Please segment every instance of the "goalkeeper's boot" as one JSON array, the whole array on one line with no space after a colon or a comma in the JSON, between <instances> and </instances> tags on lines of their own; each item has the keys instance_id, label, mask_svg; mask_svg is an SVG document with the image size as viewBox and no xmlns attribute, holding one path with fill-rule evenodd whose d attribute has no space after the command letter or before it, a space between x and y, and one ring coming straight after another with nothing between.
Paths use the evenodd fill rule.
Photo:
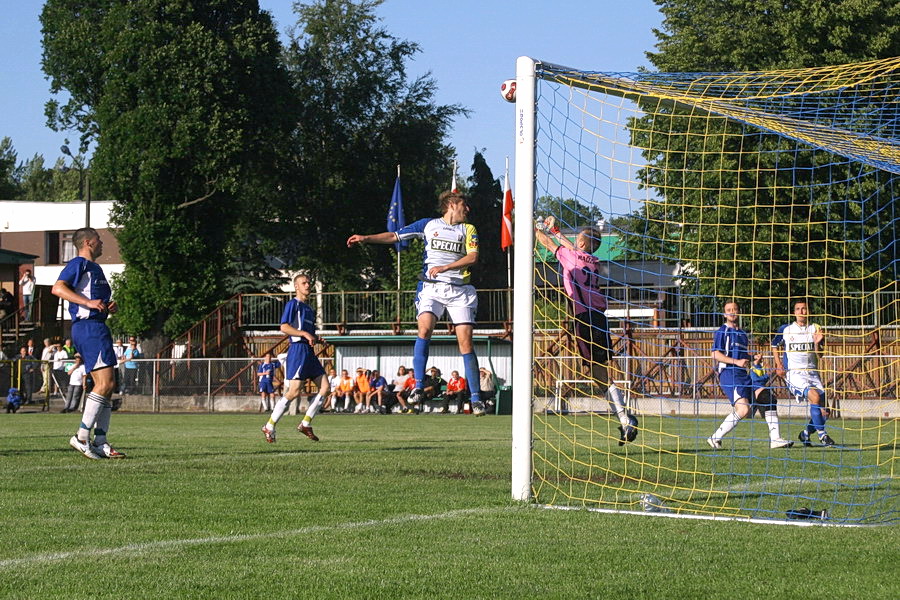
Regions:
<instances>
[{"instance_id":1,"label":"goalkeeper's boot","mask_svg":"<svg viewBox=\"0 0 900 600\"><path fill-rule=\"evenodd\" d=\"M819 435L819 439L821 443L825 446L834 446L835 444L834 440L825 432L821 432Z\"/></svg>"},{"instance_id":2,"label":"goalkeeper's boot","mask_svg":"<svg viewBox=\"0 0 900 600\"><path fill-rule=\"evenodd\" d=\"M722 444L720 440L717 440L710 436L707 440L708 445L715 450L718 450L723 448Z\"/></svg>"},{"instance_id":3,"label":"goalkeeper's boot","mask_svg":"<svg viewBox=\"0 0 900 600\"><path fill-rule=\"evenodd\" d=\"M77 438L77 436L72 436L69 441L70 446L87 458L94 460L99 460L104 458L94 452L89 441L82 441Z\"/></svg>"},{"instance_id":4,"label":"goalkeeper's boot","mask_svg":"<svg viewBox=\"0 0 900 600\"><path fill-rule=\"evenodd\" d=\"M779 437L771 440L770 443L770 448L773 449L784 448L788 448L792 447L794 442Z\"/></svg>"},{"instance_id":5,"label":"goalkeeper's boot","mask_svg":"<svg viewBox=\"0 0 900 600\"><path fill-rule=\"evenodd\" d=\"M92 451L96 454L106 458L117 459L126 458L125 454L113 448L107 442L99 445L92 445Z\"/></svg>"},{"instance_id":6,"label":"goalkeeper's boot","mask_svg":"<svg viewBox=\"0 0 900 600\"><path fill-rule=\"evenodd\" d=\"M799 441L803 444L803 446L807 447L811 446L810 436L808 432L804 429L799 433L798 437Z\"/></svg>"},{"instance_id":7,"label":"goalkeeper's boot","mask_svg":"<svg viewBox=\"0 0 900 600\"><path fill-rule=\"evenodd\" d=\"M485 413L484 403L480 401L476 401L471 403L472 413L475 417L479 416L483 416Z\"/></svg>"},{"instance_id":8,"label":"goalkeeper's boot","mask_svg":"<svg viewBox=\"0 0 900 600\"><path fill-rule=\"evenodd\" d=\"M264 434L266 442L271 443L276 443L276 434L274 429L270 429L266 426L262 426L262 431Z\"/></svg>"},{"instance_id":9,"label":"goalkeeper's boot","mask_svg":"<svg viewBox=\"0 0 900 600\"><path fill-rule=\"evenodd\" d=\"M319 441L319 437L314 433L312 427L301 422L297 428L299 432L307 437L313 441Z\"/></svg>"}]
</instances>

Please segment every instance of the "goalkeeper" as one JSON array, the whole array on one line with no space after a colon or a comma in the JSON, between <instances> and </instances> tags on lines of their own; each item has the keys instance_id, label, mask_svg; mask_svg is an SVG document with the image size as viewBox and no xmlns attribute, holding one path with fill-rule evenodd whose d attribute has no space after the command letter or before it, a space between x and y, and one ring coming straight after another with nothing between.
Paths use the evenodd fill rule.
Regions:
<instances>
[{"instance_id":1,"label":"goalkeeper","mask_svg":"<svg viewBox=\"0 0 900 600\"><path fill-rule=\"evenodd\" d=\"M609 382L608 363L613 355L611 338L606 314L607 299L600 289L606 278L599 273L599 259L593 255L600 245L600 232L593 228L585 228L577 234L574 244L561 234L553 216L536 225L536 240L555 255L561 266L564 289L571 302L578 352L590 369L590 377L596 383L599 397L606 396L611 411L616 414L620 422L620 436L619 445L636 440L638 420L628 413L622 398L622 393L614 384Z\"/></svg>"}]
</instances>

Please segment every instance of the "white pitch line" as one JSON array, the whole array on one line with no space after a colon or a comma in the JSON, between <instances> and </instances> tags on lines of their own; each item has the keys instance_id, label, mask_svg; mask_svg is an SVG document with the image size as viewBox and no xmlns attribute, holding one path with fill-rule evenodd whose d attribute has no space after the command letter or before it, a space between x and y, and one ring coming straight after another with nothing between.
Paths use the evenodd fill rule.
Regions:
<instances>
[{"instance_id":1,"label":"white pitch line","mask_svg":"<svg viewBox=\"0 0 900 600\"><path fill-rule=\"evenodd\" d=\"M509 506L504 507L461 509L437 514L420 514L406 515L379 520L369 520L329 525L311 526L298 529L274 532L166 540L133 544L110 548L79 549L74 551L43 553L17 558L0 560L0 568L24 566L80 558L92 558L109 555L119 555L125 553L141 553L149 551L213 544L223 544L279 538L303 536L316 533L336 531L345 531L369 527L391 526L419 521L428 521L515 510L521 507Z\"/></svg>"}]
</instances>

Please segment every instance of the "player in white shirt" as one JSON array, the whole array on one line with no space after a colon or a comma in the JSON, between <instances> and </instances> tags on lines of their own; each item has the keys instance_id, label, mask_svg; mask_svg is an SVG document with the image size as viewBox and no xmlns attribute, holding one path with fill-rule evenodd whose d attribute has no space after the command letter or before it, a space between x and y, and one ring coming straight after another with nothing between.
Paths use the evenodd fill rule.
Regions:
<instances>
[{"instance_id":1,"label":"player in white shirt","mask_svg":"<svg viewBox=\"0 0 900 600\"><path fill-rule=\"evenodd\" d=\"M454 325L467 381L469 381L473 415L479 416L484 414L479 384L479 367L472 341L472 336L477 308L477 292L470 282L469 268L478 260L478 237L474 226L466 222L469 206L467 197L456 192L443 192L439 198L441 218L421 219L395 232L390 231L372 235L351 235L346 244L350 247L359 244L392 244L416 237L423 239L425 243L422 271L416 294L418 336L414 346L413 369L417 377L416 387L408 398L411 405L424 400L424 381L431 337L436 324L446 311Z\"/></svg>"},{"instance_id":2,"label":"player in white shirt","mask_svg":"<svg viewBox=\"0 0 900 600\"><path fill-rule=\"evenodd\" d=\"M793 303L794 322L781 326L772 342L776 365L776 374L784 378L791 393L801 402L804 398L809 402L810 422L798 437L804 445L809 446L811 434L817 433L821 444L832 447L835 443L825 430L826 411L824 386L818 371L818 363L819 353L824 345L824 334L818 325L809 323L808 314L808 303L802 299Z\"/></svg>"}]
</instances>

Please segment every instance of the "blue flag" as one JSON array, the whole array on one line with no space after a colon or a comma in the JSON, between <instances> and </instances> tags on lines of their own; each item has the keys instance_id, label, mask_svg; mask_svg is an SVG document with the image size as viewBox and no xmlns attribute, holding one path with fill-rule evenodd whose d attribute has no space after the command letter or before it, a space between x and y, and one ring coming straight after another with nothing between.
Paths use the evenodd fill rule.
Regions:
<instances>
[{"instance_id":1,"label":"blue flag","mask_svg":"<svg viewBox=\"0 0 900 600\"><path fill-rule=\"evenodd\" d=\"M402 198L400 182L400 178L398 174L394 188L387 218L387 231L395 232L406 226L402 202ZM394 244L396 251L399 252L408 247L409 242L405 240Z\"/></svg>"}]
</instances>

